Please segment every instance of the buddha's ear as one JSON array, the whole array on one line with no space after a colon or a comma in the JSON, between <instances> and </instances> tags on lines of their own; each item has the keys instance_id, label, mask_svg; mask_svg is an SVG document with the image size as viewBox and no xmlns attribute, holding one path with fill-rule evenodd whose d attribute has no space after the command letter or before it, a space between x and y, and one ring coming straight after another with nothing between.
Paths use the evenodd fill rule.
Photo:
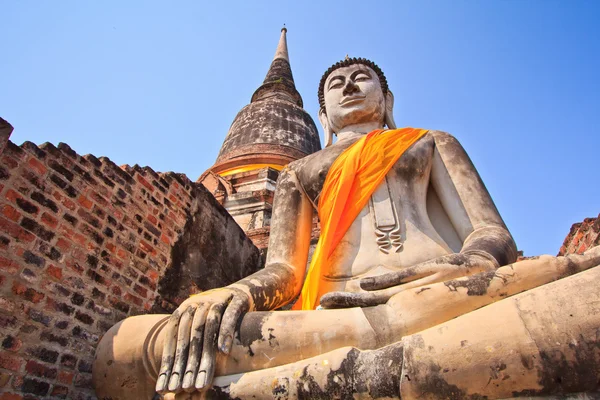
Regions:
<instances>
[{"instance_id":1,"label":"buddha's ear","mask_svg":"<svg viewBox=\"0 0 600 400\"><path fill-rule=\"evenodd\" d=\"M389 89L385 96L385 124L387 125L388 129L396 129L397 127L394 118L393 114L394 98L393 94Z\"/></svg>"},{"instance_id":2,"label":"buddha's ear","mask_svg":"<svg viewBox=\"0 0 600 400\"><path fill-rule=\"evenodd\" d=\"M332 144L333 140L333 131L330 126L326 113L324 109L320 109L319 114L318 113L319 120L323 128L325 137L325 146L323 147L328 147Z\"/></svg>"}]
</instances>

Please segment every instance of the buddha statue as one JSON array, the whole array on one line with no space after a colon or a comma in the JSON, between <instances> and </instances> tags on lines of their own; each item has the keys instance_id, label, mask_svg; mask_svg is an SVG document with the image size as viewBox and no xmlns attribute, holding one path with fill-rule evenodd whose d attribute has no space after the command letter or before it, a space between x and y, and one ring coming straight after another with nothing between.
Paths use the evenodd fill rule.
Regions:
<instances>
[{"instance_id":1,"label":"buddha statue","mask_svg":"<svg viewBox=\"0 0 600 400\"><path fill-rule=\"evenodd\" d=\"M327 69L319 85L320 119L327 139L326 148L288 165L279 176L274 202L269 249L265 268L229 286L194 295L182 303L172 315L146 315L127 318L108 331L98 347L93 375L98 398L145 399L155 396L180 399L218 398L500 398L596 390L598 386L600 313L593 311L600 299L594 280L600 276L600 247L595 247L584 254L561 257L542 256L518 262L515 243L470 159L458 141L446 132L407 128L397 129L393 117L394 99L383 73L375 63L361 58L347 58ZM312 217L317 210L323 231L307 272ZM274 311L299 297L293 311ZM562 381L557 383L553 364L563 365ZM573 363L578 363L577 376L567 374Z\"/></svg>"}]
</instances>

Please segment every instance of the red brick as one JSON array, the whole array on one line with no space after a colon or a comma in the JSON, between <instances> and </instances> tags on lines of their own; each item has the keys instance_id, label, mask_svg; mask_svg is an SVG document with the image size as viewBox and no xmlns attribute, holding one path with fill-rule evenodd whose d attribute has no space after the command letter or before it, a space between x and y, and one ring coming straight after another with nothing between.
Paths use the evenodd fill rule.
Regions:
<instances>
[{"instance_id":1,"label":"red brick","mask_svg":"<svg viewBox=\"0 0 600 400\"><path fill-rule=\"evenodd\" d=\"M144 288L137 284L135 284L134 289L135 292L141 296L145 298L146 296L147 298L147 289Z\"/></svg>"},{"instance_id":2,"label":"red brick","mask_svg":"<svg viewBox=\"0 0 600 400\"><path fill-rule=\"evenodd\" d=\"M120 248L118 248L117 252L117 256L122 259L125 260L126 256L127 258L127 253L124 249Z\"/></svg>"},{"instance_id":3,"label":"red brick","mask_svg":"<svg viewBox=\"0 0 600 400\"><path fill-rule=\"evenodd\" d=\"M46 273L51 276L58 280L62 280L62 269L53 265L49 265L47 269L46 268Z\"/></svg>"},{"instance_id":4,"label":"red brick","mask_svg":"<svg viewBox=\"0 0 600 400\"><path fill-rule=\"evenodd\" d=\"M124 297L124 300L129 303L131 303L131 302L137 305L137 306L141 306L143 302L142 301L141 299L129 293L126 293Z\"/></svg>"},{"instance_id":5,"label":"red brick","mask_svg":"<svg viewBox=\"0 0 600 400\"><path fill-rule=\"evenodd\" d=\"M23 197L18 193L13 190L14 189L9 189L6 193L5 197L9 200L13 202L16 202L17 198L18 199Z\"/></svg>"},{"instance_id":6,"label":"red brick","mask_svg":"<svg viewBox=\"0 0 600 400\"><path fill-rule=\"evenodd\" d=\"M85 246L87 241L87 238L83 235L78 233L74 233L72 239L78 244L82 246Z\"/></svg>"},{"instance_id":7,"label":"red brick","mask_svg":"<svg viewBox=\"0 0 600 400\"><path fill-rule=\"evenodd\" d=\"M61 370L58 374L58 382L69 385L73 382L74 372L72 372Z\"/></svg>"},{"instance_id":8,"label":"red brick","mask_svg":"<svg viewBox=\"0 0 600 400\"><path fill-rule=\"evenodd\" d=\"M57 247L64 252L66 252L70 250L72 246L72 244L67 240L63 238L59 238L57 241L56 246Z\"/></svg>"},{"instance_id":9,"label":"red brick","mask_svg":"<svg viewBox=\"0 0 600 400\"><path fill-rule=\"evenodd\" d=\"M45 296L43 293L37 292L36 290L27 287L17 282L14 282L12 288L13 293L22 297L26 300L31 302L35 304L39 303Z\"/></svg>"},{"instance_id":10,"label":"red brick","mask_svg":"<svg viewBox=\"0 0 600 400\"><path fill-rule=\"evenodd\" d=\"M8 393L4 393L0 394L0 400L23 400L23 396L19 395L20 394Z\"/></svg>"},{"instance_id":11,"label":"red brick","mask_svg":"<svg viewBox=\"0 0 600 400\"><path fill-rule=\"evenodd\" d=\"M147 216L147 220L153 224L156 225L158 221L156 217L154 215L148 214Z\"/></svg>"},{"instance_id":12,"label":"red brick","mask_svg":"<svg viewBox=\"0 0 600 400\"><path fill-rule=\"evenodd\" d=\"M150 191L150 193L152 193L154 192L154 188L145 178L138 174L136 176L137 181L140 183Z\"/></svg>"},{"instance_id":13,"label":"red brick","mask_svg":"<svg viewBox=\"0 0 600 400\"><path fill-rule=\"evenodd\" d=\"M140 248L146 252L154 254L154 248L150 244L143 240L140 240Z\"/></svg>"},{"instance_id":14,"label":"red brick","mask_svg":"<svg viewBox=\"0 0 600 400\"><path fill-rule=\"evenodd\" d=\"M69 389L67 387L63 386L55 385L52 390L51 392L51 396L57 397L60 398L66 398L67 394L69 393Z\"/></svg>"},{"instance_id":15,"label":"red brick","mask_svg":"<svg viewBox=\"0 0 600 400\"><path fill-rule=\"evenodd\" d=\"M80 265L80 264L73 260L68 260L65 262L67 266L68 267L73 271L79 274L82 274L84 270Z\"/></svg>"},{"instance_id":16,"label":"red brick","mask_svg":"<svg viewBox=\"0 0 600 400\"><path fill-rule=\"evenodd\" d=\"M159 275L157 271L153 270L149 270L148 272L147 270L147 275L151 281L155 284L157 283Z\"/></svg>"},{"instance_id":17,"label":"red brick","mask_svg":"<svg viewBox=\"0 0 600 400\"><path fill-rule=\"evenodd\" d=\"M12 158L7 156L6 156L2 158L2 160L3 164L7 166L9 169L13 169L18 166L18 162Z\"/></svg>"},{"instance_id":18,"label":"red brick","mask_svg":"<svg viewBox=\"0 0 600 400\"><path fill-rule=\"evenodd\" d=\"M93 202L90 199L83 195L80 195L79 199L78 197L78 203L84 207L90 210L91 210L93 206Z\"/></svg>"},{"instance_id":19,"label":"red brick","mask_svg":"<svg viewBox=\"0 0 600 400\"><path fill-rule=\"evenodd\" d=\"M20 370L23 364L24 360L20 357L4 352L0 353L0 368L2 368L17 372Z\"/></svg>"},{"instance_id":20,"label":"red brick","mask_svg":"<svg viewBox=\"0 0 600 400\"><path fill-rule=\"evenodd\" d=\"M72 201L64 196L59 192L55 191L52 196L64 206L70 210L74 212L77 207L77 205Z\"/></svg>"},{"instance_id":21,"label":"red brick","mask_svg":"<svg viewBox=\"0 0 600 400\"><path fill-rule=\"evenodd\" d=\"M53 217L53 216L46 212L44 212L41 217L41 221L47 226L52 229L54 229L57 227L58 223L57 219Z\"/></svg>"},{"instance_id":22,"label":"red brick","mask_svg":"<svg viewBox=\"0 0 600 400\"><path fill-rule=\"evenodd\" d=\"M7 220L3 218L0 218L0 230L7 233L14 238L20 241L25 242L31 242L35 239L35 235L32 234L13 222Z\"/></svg>"},{"instance_id":23,"label":"red brick","mask_svg":"<svg viewBox=\"0 0 600 400\"><path fill-rule=\"evenodd\" d=\"M160 239L161 241L162 242L168 245L170 245L170 241L169 237L164 234L162 234Z\"/></svg>"},{"instance_id":24,"label":"red brick","mask_svg":"<svg viewBox=\"0 0 600 400\"><path fill-rule=\"evenodd\" d=\"M31 157L28 162L29 166L36 172L40 175L44 175L47 171L47 167L42 163L40 161L33 157Z\"/></svg>"},{"instance_id":25,"label":"red brick","mask_svg":"<svg viewBox=\"0 0 600 400\"><path fill-rule=\"evenodd\" d=\"M55 378L57 374L56 368L50 368L33 360L27 362L25 368L26 372L35 376L51 379Z\"/></svg>"},{"instance_id":26,"label":"red brick","mask_svg":"<svg viewBox=\"0 0 600 400\"><path fill-rule=\"evenodd\" d=\"M0 270L1 270L8 273L12 275L17 273L20 267L17 263L11 260L4 257L0 256Z\"/></svg>"},{"instance_id":27,"label":"red brick","mask_svg":"<svg viewBox=\"0 0 600 400\"><path fill-rule=\"evenodd\" d=\"M2 207L2 214L12 221L18 221L21 216L20 212L18 211L13 207L7 204Z\"/></svg>"},{"instance_id":28,"label":"red brick","mask_svg":"<svg viewBox=\"0 0 600 400\"><path fill-rule=\"evenodd\" d=\"M113 254L115 254L116 250L116 246L111 242L106 242L105 244L105 248L110 252Z\"/></svg>"},{"instance_id":29,"label":"red brick","mask_svg":"<svg viewBox=\"0 0 600 400\"><path fill-rule=\"evenodd\" d=\"M108 201L101 196L97 193L95 192L91 192L90 197L98 204L104 208L105 207L108 205Z\"/></svg>"}]
</instances>

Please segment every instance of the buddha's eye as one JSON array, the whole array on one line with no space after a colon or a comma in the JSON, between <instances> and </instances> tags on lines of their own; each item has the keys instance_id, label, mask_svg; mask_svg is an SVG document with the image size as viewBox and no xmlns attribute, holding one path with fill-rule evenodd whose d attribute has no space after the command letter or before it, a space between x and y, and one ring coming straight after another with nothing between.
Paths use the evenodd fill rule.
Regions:
<instances>
[{"instance_id":1,"label":"buddha's eye","mask_svg":"<svg viewBox=\"0 0 600 400\"><path fill-rule=\"evenodd\" d=\"M328 87L328 91L329 90L337 88L341 88L344 84L344 80L341 78L333 78L330 82Z\"/></svg>"},{"instance_id":2,"label":"buddha's eye","mask_svg":"<svg viewBox=\"0 0 600 400\"><path fill-rule=\"evenodd\" d=\"M370 77L370 76L365 73L360 73L356 75L354 79L355 82L365 81L371 78Z\"/></svg>"}]
</instances>

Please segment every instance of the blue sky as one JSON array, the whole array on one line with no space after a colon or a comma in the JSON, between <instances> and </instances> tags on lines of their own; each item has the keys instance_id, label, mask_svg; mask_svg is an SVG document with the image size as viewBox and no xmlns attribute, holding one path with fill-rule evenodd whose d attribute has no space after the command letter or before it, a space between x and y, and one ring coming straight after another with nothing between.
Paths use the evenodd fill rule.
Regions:
<instances>
[{"instance_id":1,"label":"blue sky","mask_svg":"<svg viewBox=\"0 0 600 400\"><path fill-rule=\"evenodd\" d=\"M186 1L73 1L41 2L0 0L3 21L0 25L0 115L15 126L12 142L65 142L79 153L110 157L115 163L147 165L158 171L181 171L194 180L213 163L232 120L263 80L272 59L283 23L287 24L290 58L297 87L304 99L305 107L317 123L317 85L323 71L346 55L372 58L384 71L396 98L395 116L399 126L411 126L449 131L459 139L475 163L519 247L528 255L557 252L572 223L600 214L600 186L597 182L600 135L600 1L454 1L326 2L250 1L235 3Z\"/></svg>"}]
</instances>

